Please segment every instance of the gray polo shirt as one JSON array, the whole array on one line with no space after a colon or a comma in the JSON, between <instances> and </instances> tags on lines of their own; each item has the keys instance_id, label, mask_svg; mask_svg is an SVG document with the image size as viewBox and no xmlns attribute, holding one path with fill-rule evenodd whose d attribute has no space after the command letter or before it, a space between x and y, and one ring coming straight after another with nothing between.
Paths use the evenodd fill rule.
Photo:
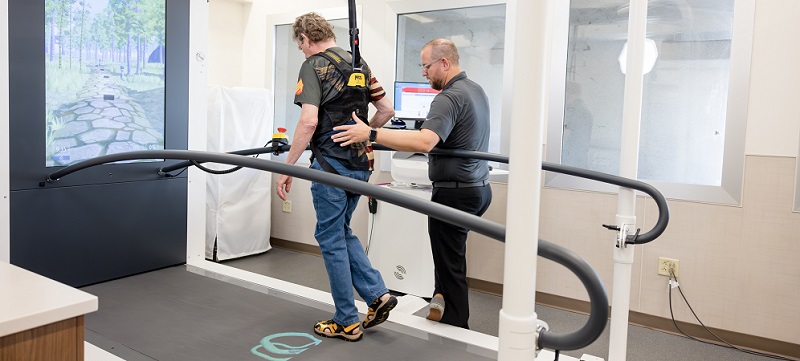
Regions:
<instances>
[{"instance_id":1,"label":"gray polo shirt","mask_svg":"<svg viewBox=\"0 0 800 361\"><path fill-rule=\"evenodd\" d=\"M481 86L466 77L465 72L461 72L449 81L444 88L434 99L425 121L422 125L422 129L428 129L436 133L441 138L436 147L440 149L459 149L484 152L488 151L490 127L490 114L488 98ZM429 158L429 178L435 182L453 181L462 182L477 182L487 180L489 176L488 162L484 160L471 159L440 156L431 154Z\"/></svg>"}]
</instances>

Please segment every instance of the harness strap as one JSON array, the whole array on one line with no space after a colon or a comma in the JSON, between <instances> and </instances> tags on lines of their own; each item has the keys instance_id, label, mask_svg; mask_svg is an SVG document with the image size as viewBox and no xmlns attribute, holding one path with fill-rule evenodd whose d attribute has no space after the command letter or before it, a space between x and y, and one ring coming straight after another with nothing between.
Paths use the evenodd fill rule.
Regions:
<instances>
[{"instance_id":1,"label":"harness strap","mask_svg":"<svg viewBox=\"0 0 800 361\"><path fill-rule=\"evenodd\" d=\"M316 145L314 141L310 141L310 147L312 151L313 158L317 160L320 165L326 172L335 174L340 175L340 173L332 166L325 160L319 149Z\"/></svg>"},{"instance_id":2,"label":"harness strap","mask_svg":"<svg viewBox=\"0 0 800 361\"><path fill-rule=\"evenodd\" d=\"M349 83L350 74L355 73L359 73L363 74L360 68L357 69L351 68L351 65L345 62L344 59L334 52L326 49L325 51L315 54L323 57L336 67L345 77L348 81L348 86L352 86ZM365 82L364 84L355 84L361 86L366 86ZM361 63L356 65L361 66Z\"/></svg>"},{"instance_id":3,"label":"harness strap","mask_svg":"<svg viewBox=\"0 0 800 361\"><path fill-rule=\"evenodd\" d=\"M316 159L317 161L323 169L325 171L332 174L341 175L336 169L327 162L321 153L318 147L316 146L313 140L310 142L310 146L313 155L313 159ZM352 198L360 196L360 194L355 193L345 190L347 198Z\"/></svg>"}]
</instances>

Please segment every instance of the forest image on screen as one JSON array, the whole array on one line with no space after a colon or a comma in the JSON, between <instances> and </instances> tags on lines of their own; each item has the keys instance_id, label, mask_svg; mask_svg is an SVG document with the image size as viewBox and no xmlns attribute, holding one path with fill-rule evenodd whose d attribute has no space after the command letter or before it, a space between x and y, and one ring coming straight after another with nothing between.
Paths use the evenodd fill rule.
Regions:
<instances>
[{"instance_id":1,"label":"forest image on screen","mask_svg":"<svg viewBox=\"0 0 800 361\"><path fill-rule=\"evenodd\" d=\"M45 36L44 47L46 82L46 166L63 166L99 156L131 151L164 149L165 67L165 0L45 0Z\"/></svg>"}]
</instances>

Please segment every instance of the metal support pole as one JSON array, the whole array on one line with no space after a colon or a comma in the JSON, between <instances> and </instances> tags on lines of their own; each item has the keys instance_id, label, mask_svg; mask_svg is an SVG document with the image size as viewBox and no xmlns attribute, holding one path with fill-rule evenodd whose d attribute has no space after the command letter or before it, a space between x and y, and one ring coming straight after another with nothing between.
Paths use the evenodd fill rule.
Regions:
<instances>
[{"instance_id":1,"label":"metal support pole","mask_svg":"<svg viewBox=\"0 0 800 361\"><path fill-rule=\"evenodd\" d=\"M511 25L507 33L506 58L504 84L505 109L511 109L511 123L510 156L514 161L509 164L509 193L507 219L503 302L499 318L499 344L498 361L533 360L537 352L535 300L536 260L539 226L543 129L546 110L547 71L549 60L550 1L521 1L508 2Z\"/></svg>"},{"instance_id":2,"label":"metal support pole","mask_svg":"<svg viewBox=\"0 0 800 361\"><path fill-rule=\"evenodd\" d=\"M643 79L644 47L646 31L647 0L632 0L629 10L628 46L623 107L622 140L620 155L620 176L633 179L637 179L639 141ZM628 234L635 234L636 224L635 212L636 208L635 190L621 187L619 191L616 223L620 230L614 247L614 273L612 295L612 305L609 348L609 360L622 361L626 360L627 341L632 265L634 257L634 245L626 245L624 241Z\"/></svg>"}]
</instances>

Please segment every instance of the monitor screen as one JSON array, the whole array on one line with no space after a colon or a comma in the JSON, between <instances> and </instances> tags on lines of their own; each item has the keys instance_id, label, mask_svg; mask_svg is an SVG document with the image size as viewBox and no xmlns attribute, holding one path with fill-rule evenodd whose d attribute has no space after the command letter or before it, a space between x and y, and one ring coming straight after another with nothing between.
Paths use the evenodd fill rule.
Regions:
<instances>
[{"instance_id":1,"label":"monitor screen","mask_svg":"<svg viewBox=\"0 0 800 361\"><path fill-rule=\"evenodd\" d=\"M128 151L164 149L165 117L165 0L150 0L144 9L127 7L115 0L93 0L88 2L58 1L46 15L44 34L46 117L46 147L45 162L47 167L68 165L94 157ZM121 27L116 22L126 18L128 22Z\"/></svg>"},{"instance_id":2,"label":"monitor screen","mask_svg":"<svg viewBox=\"0 0 800 361\"><path fill-rule=\"evenodd\" d=\"M395 82L394 97L395 118L403 120L424 120L430 109L430 105L433 99L440 91L434 89L426 82Z\"/></svg>"}]
</instances>

